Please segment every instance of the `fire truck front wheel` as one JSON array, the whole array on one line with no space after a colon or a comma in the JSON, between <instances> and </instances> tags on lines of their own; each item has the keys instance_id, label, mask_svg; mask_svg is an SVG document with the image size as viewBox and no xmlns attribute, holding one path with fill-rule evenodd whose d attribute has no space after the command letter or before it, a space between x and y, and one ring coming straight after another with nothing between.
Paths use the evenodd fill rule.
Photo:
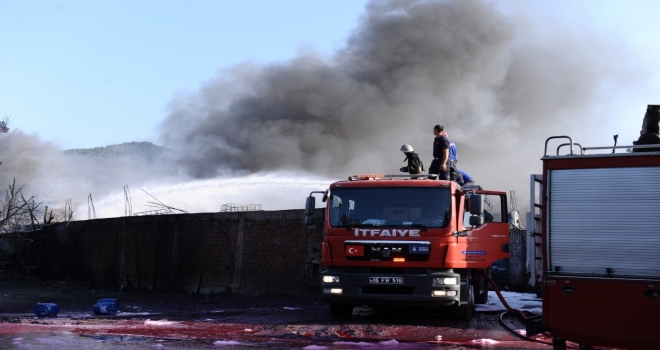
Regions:
<instances>
[{"instance_id":1,"label":"fire truck front wheel","mask_svg":"<svg viewBox=\"0 0 660 350\"><path fill-rule=\"evenodd\" d=\"M486 304L488 300L489 283L486 277L479 273L477 273L475 277L475 281L477 281L479 287L478 291L480 292L475 296L475 302L478 304ZM483 272L490 276L491 272L490 273L490 267Z\"/></svg>"},{"instance_id":2,"label":"fire truck front wheel","mask_svg":"<svg viewBox=\"0 0 660 350\"><path fill-rule=\"evenodd\" d=\"M488 286L486 283L484 286L484 290L477 296L476 301L477 304L486 304L488 301Z\"/></svg>"},{"instance_id":3,"label":"fire truck front wheel","mask_svg":"<svg viewBox=\"0 0 660 350\"><path fill-rule=\"evenodd\" d=\"M468 289L469 296L467 294L467 303L456 306L454 306L454 315L456 319L464 321L470 321L473 315L475 307L474 289L471 284Z\"/></svg>"},{"instance_id":4,"label":"fire truck front wheel","mask_svg":"<svg viewBox=\"0 0 660 350\"><path fill-rule=\"evenodd\" d=\"M349 304L345 304L336 302L330 302L330 310L333 317L333 318L338 319L347 319L352 317L353 309L353 305Z\"/></svg>"}]
</instances>

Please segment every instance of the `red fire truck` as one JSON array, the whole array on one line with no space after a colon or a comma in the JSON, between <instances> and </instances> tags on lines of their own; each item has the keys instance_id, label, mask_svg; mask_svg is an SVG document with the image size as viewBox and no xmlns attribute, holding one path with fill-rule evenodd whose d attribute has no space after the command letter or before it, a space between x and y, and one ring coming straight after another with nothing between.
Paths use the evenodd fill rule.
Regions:
<instances>
[{"instance_id":1,"label":"red fire truck","mask_svg":"<svg viewBox=\"0 0 660 350\"><path fill-rule=\"evenodd\" d=\"M540 184L540 203L532 203L532 217L540 235L539 244L543 309L542 324L553 336L555 349L566 349L566 340L578 343L583 347L599 346L644 349L660 349L660 152L638 152L652 146L583 147L567 136L555 136L546 141L542 176L532 176L532 181ZM548 155L549 142L554 139L568 141L557 147L556 154ZM633 148L635 152L614 152L619 148ZM534 248L527 250L534 256ZM534 275L537 266L531 266Z\"/></svg>"},{"instance_id":2,"label":"red fire truck","mask_svg":"<svg viewBox=\"0 0 660 350\"><path fill-rule=\"evenodd\" d=\"M456 318L470 320L476 303L486 303L488 296L488 283L482 272L489 273L491 264L496 260L509 257L509 229L506 192L484 190L478 186L461 187L456 182L432 180L426 175L371 175L352 175L345 181L334 182L326 192L312 192L307 200L305 210L307 226L313 224L315 193L321 193L326 204L322 250L321 286L324 299L329 301L332 315L337 318L351 317L354 306L366 305L385 310L400 307L451 307Z\"/></svg>"}]
</instances>

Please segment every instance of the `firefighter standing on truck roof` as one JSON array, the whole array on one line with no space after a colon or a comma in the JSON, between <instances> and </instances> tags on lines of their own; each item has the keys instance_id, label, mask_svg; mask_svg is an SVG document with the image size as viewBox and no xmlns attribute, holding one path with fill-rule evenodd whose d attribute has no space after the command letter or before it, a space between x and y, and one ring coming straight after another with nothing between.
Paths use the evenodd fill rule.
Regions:
<instances>
[{"instance_id":1,"label":"firefighter standing on truck roof","mask_svg":"<svg viewBox=\"0 0 660 350\"><path fill-rule=\"evenodd\" d=\"M438 174L438 180L450 180L449 167L449 142L446 137L442 135L444 128L442 125L435 125L433 131L435 136L433 146L433 160L430 165L429 172L431 174Z\"/></svg>"},{"instance_id":2,"label":"firefighter standing on truck roof","mask_svg":"<svg viewBox=\"0 0 660 350\"><path fill-rule=\"evenodd\" d=\"M455 144L450 140L448 138L447 132L443 130L442 135L446 137L449 143L449 159L448 163L449 167L450 177L451 180L456 182L462 186L465 182L463 178L462 173L459 169L457 165L458 160L457 157L457 148Z\"/></svg>"},{"instance_id":3,"label":"firefighter standing on truck roof","mask_svg":"<svg viewBox=\"0 0 660 350\"><path fill-rule=\"evenodd\" d=\"M423 164L417 153L415 153L412 146L408 144L403 144L400 149L406 156L403 162L408 161L408 166L400 168L400 172L407 172L411 175L423 174L424 170Z\"/></svg>"},{"instance_id":4,"label":"firefighter standing on truck roof","mask_svg":"<svg viewBox=\"0 0 660 350\"><path fill-rule=\"evenodd\" d=\"M637 140L633 142L633 145L639 145L660 144L660 105L648 105L646 113L643 122L642 129L640 132L640 136ZM633 148L633 152L655 152L660 151L660 148Z\"/></svg>"},{"instance_id":5,"label":"firefighter standing on truck roof","mask_svg":"<svg viewBox=\"0 0 660 350\"><path fill-rule=\"evenodd\" d=\"M463 170L462 169L458 169L462 177L463 181L463 185L473 184L474 183L474 179L467 173Z\"/></svg>"}]
</instances>

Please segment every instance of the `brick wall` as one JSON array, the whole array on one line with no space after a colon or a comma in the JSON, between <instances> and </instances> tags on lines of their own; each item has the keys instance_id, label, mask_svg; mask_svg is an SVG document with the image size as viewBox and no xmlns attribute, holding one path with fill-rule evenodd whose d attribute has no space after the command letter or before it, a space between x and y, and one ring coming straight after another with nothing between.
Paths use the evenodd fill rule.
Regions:
<instances>
[{"instance_id":1,"label":"brick wall","mask_svg":"<svg viewBox=\"0 0 660 350\"><path fill-rule=\"evenodd\" d=\"M41 276L49 278L86 280L128 288L147 289L169 289L201 294L224 293L247 295L296 295L319 292L318 271L322 236L320 230L308 230L303 223L303 210L261 211L237 213L207 213L124 217L71 222L52 225L33 235L29 265L38 265ZM324 209L318 209L315 216L316 227L322 227Z\"/></svg>"}]
</instances>

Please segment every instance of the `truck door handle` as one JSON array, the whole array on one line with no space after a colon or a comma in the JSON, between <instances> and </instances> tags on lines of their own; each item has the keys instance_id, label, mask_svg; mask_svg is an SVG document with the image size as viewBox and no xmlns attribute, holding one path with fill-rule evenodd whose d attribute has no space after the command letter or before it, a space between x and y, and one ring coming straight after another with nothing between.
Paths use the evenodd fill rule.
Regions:
<instances>
[{"instance_id":1,"label":"truck door handle","mask_svg":"<svg viewBox=\"0 0 660 350\"><path fill-rule=\"evenodd\" d=\"M572 294L575 292L575 287L571 286L565 286L561 288L561 290L563 293Z\"/></svg>"}]
</instances>

